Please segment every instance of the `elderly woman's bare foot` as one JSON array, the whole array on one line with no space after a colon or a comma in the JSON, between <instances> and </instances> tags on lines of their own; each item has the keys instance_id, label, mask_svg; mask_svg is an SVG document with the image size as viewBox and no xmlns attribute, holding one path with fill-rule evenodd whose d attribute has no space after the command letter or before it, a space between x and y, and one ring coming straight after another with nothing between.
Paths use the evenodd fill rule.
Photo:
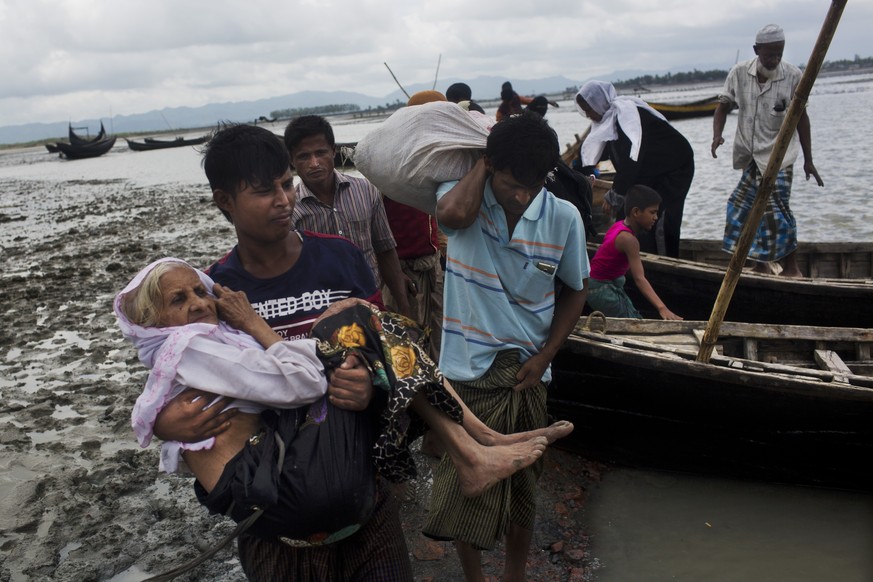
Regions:
<instances>
[{"instance_id":1,"label":"elderly woman's bare foot","mask_svg":"<svg viewBox=\"0 0 873 582\"><path fill-rule=\"evenodd\" d=\"M485 447L477 444L464 451L462 455L452 455L451 458L455 466L459 481L461 492L465 497L476 497L495 485L500 481L529 466L542 457L548 443L545 437L539 436L526 441L502 446Z\"/></svg>"},{"instance_id":2,"label":"elderly woman's bare foot","mask_svg":"<svg viewBox=\"0 0 873 582\"><path fill-rule=\"evenodd\" d=\"M573 423L565 420L561 420L541 429L508 434L504 434L496 431L490 431L476 434L474 437L479 443L488 446L493 446L510 445L521 442L524 442L537 437L545 437L548 444L553 444L556 440L568 436L574 429Z\"/></svg>"}]
</instances>

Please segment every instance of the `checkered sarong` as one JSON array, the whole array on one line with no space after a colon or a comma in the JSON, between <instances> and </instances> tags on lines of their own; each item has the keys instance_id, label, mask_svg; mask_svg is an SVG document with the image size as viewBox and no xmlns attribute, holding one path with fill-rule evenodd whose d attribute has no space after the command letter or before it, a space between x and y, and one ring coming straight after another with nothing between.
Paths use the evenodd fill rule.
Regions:
<instances>
[{"instance_id":1,"label":"checkered sarong","mask_svg":"<svg viewBox=\"0 0 873 582\"><path fill-rule=\"evenodd\" d=\"M603 281L592 278L589 279L589 292L586 299L592 310L602 312L606 317L629 318L642 319L641 315L634 305L624 288L626 279L624 275L615 279Z\"/></svg>"},{"instance_id":2,"label":"checkered sarong","mask_svg":"<svg viewBox=\"0 0 873 582\"><path fill-rule=\"evenodd\" d=\"M434 539L464 541L479 549L492 550L497 541L503 538L510 523L533 530L536 505L536 484L543 467L543 458L497 484L478 497L468 498L461 495L457 474L448 455L444 456L434 475L430 516L422 533ZM461 398L475 415L492 429L506 434L542 428L547 423L546 396L546 385L542 382L524 391L516 392L511 388L517 383L516 375L521 367L516 349L498 352L494 362L486 374L478 379L468 382L449 380Z\"/></svg>"},{"instance_id":3,"label":"checkered sarong","mask_svg":"<svg viewBox=\"0 0 873 582\"><path fill-rule=\"evenodd\" d=\"M750 259L761 262L770 262L779 260L795 251L797 247L796 221L789 207L789 201L794 168L790 166L779 171L769 200L748 255ZM753 161L745 170L736 188L728 199L723 247L726 252L734 252L744 224L756 197L761 178Z\"/></svg>"}]
</instances>

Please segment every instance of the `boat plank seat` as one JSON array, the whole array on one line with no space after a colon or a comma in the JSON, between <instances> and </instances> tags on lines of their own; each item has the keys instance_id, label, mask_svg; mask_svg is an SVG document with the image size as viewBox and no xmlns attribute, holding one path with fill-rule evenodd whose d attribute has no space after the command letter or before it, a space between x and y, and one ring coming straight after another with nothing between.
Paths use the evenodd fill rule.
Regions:
<instances>
[{"instance_id":1,"label":"boat plank seat","mask_svg":"<svg viewBox=\"0 0 873 582\"><path fill-rule=\"evenodd\" d=\"M698 347L702 344L703 338L705 334L704 330L694 329L692 332L696 340ZM724 355L724 347L720 344L715 344L714 349L715 353L719 355Z\"/></svg>"},{"instance_id":2,"label":"boat plank seat","mask_svg":"<svg viewBox=\"0 0 873 582\"><path fill-rule=\"evenodd\" d=\"M873 342L873 329L863 330L856 328L829 328L825 330L815 326L792 326L791 339L817 341ZM720 337L743 337L761 339L787 337L782 326L777 324L765 324L761 323L750 326L746 324L737 324L733 322L722 322L719 333Z\"/></svg>"},{"instance_id":3,"label":"boat plank seat","mask_svg":"<svg viewBox=\"0 0 873 582\"><path fill-rule=\"evenodd\" d=\"M848 377L854 373L851 370L837 353L831 350L821 349L815 349L814 354L815 360L822 369L830 371L834 373L835 377L842 381L846 382Z\"/></svg>"}]
</instances>

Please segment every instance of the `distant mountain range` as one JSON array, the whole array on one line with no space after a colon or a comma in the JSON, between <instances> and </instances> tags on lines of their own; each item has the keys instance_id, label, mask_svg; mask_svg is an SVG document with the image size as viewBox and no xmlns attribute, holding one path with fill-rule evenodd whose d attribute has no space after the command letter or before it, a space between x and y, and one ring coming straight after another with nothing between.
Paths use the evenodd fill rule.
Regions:
<instances>
[{"instance_id":1,"label":"distant mountain range","mask_svg":"<svg viewBox=\"0 0 873 582\"><path fill-rule=\"evenodd\" d=\"M213 126L220 121L251 122L262 116L269 117L271 112L291 108L311 107L333 104L355 104L364 109L407 100L406 95L399 89L386 96L376 97L355 92L335 91L331 92L305 91L266 99L208 104L200 107L175 107L128 115L116 115L111 118L72 120L73 127L91 128L90 134L96 135L102 120L110 133L134 133L154 131L165 131L169 128L180 130ZM68 120L34 123L0 127L0 144L24 143L46 139L65 139L68 131ZM560 92L579 83L564 77L551 77L537 80L512 80L514 89L521 94L540 94ZM475 99L486 100L498 98L501 84L508 79L501 77L479 77L473 80L464 81L470 85ZM432 84L413 84L404 88L410 93L432 88ZM444 91L451 84L461 79L446 79L438 82L437 90Z\"/></svg>"},{"instance_id":2,"label":"distant mountain range","mask_svg":"<svg viewBox=\"0 0 873 582\"><path fill-rule=\"evenodd\" d=\"M102 120L110 133L129 133L162 132L170 128L181 131L188 129L210 127L221 121L252 122L263 116L270 117L271 112L291 108L311 107L334 104L355 104L364 109L407 100L406 95L399 89L381 98L354 92L337 91L331 92L305 91L267 99L209 104L199 107L175 107L128 115L116 115L111 118L72 120L75 128L90 128L89 134L96 135ZM68 120L0 127L0 144L14 144L50 139L65 139L68 131ZM551 94L560 93L581 83L561 76L530 80L510 79L515 90L522 95ZM445 79L438 82L436 89L444 92L451 83L462 81L470 85L474 99L482 101L498 99L502 83L506 81L505 77L481 76L471 80ZM619 71L603 79L610 81L629 78L644 73L640 71ZM410 95L418 91L433 88L433 84L420 83L404 86Z\"/></svg>"}]
</instances>

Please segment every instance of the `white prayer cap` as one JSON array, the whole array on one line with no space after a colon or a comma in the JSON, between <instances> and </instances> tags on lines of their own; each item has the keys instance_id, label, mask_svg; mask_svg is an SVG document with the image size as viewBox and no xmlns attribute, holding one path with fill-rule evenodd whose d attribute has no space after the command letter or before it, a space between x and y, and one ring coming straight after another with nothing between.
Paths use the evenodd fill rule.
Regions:
<instances>
[{"instance_id":1,"label":"white prayer cap","mask_svg":"<svg viewBox=\"0 0 873 582\"><path fill-rule=\"evenodd\" d=\"M762 28L757 32L755 40L756 44L766 44L770 43L783 42L785 41L785 37L783 29L779 26L775 24L768 24Z\"/></svg>"}]
</instances>

